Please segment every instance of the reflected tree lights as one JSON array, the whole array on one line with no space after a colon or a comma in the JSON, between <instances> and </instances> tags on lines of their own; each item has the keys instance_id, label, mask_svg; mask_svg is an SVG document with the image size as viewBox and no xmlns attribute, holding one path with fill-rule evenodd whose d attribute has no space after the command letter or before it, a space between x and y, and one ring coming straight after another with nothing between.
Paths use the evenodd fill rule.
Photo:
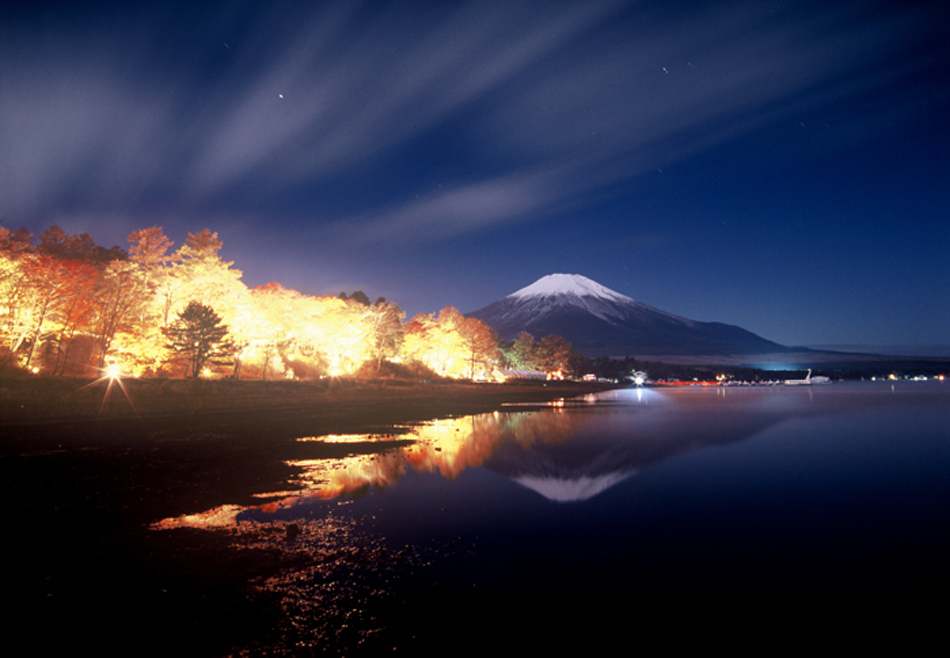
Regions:
<instances>
[{"instance_id":1,"label":"reflected tree lights","mask_svg":"<svg viewBox=\"0 0 950 658\"><path fill-rule=\"evenodd\" d=\"M382 490L395 485L410 469L419 473L437 473L448 479L456 479L465 469L483 466L504 442L508 442L525 449L537 444L559 445L571 437L576 417L533 411L516 411L438 420L414 428L409 435L360 435L309 437L299 440L314 443L377 444L378 450L368 454L354 453L344 458L301 459L288 462L298 472L289 483L289 491L259 493L257 497L273 499L257 507L241 508L228 505L203 512L165 519L154 524L152 529L169 529L179 527L217 527L242 522L241 511L254 510L268 514L302 508L314 502L361 496L373 489Z\"/></svg>"}]
</instances>

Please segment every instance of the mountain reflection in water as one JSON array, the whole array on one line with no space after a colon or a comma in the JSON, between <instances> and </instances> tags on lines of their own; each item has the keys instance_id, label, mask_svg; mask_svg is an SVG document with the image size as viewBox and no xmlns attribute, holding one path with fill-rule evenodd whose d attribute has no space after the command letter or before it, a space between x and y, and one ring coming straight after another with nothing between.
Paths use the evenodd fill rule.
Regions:
<instances>
[{"instance_id":1,"label":"mountain reflection in water","mask_svg":"<svg viewBox=\"0 0 950 658\"><path fill-rule=\"evenodd\" d=\"M201 513L166 519L155 524L156 529L179 527L217 527L238 522L241 511L254 510L270 513L332 499L361 496L372 489L382 490L393 485L411 469L418 473L438 473L451 481L465 469L484 465L501 445L511 442L526 450L539 443L560 444L571 436L576 419L565 414L534 411L512 411L438 420L414 427L405 435L395 435L381 438L377 435L332 435L300 438L300 442L323 443L378 443L379 451L333 459L301 459L287 462L297 470L297 475L288 484L293 489L283 492L258 493L258 497L275 499L256 507L223 506ZM411 439L411 445L389 448L386 444L396 439Z\"/></svg>"},{"instance_id":2,"label":"mountain reflection in water","mask_svg":"<svg viewBox=\"0 0 950 658\"><path fill-rule=\"evenodd\" d=\"M303 459L287 462L298 471L287 491L256 493L256 497L273 499L255 508L227 505L201 513L166 519L155 524L156 530L177 527L221 527L238 521L242 512L256 510L269 514L332 499L362 496L371 490L383 490L392 486L410 470L421 474L436 474L453 481L467 468L484 467L557 502L586 500L653 464L698 448L744 440L781 419L781 415L723 405L724 389L704 390L699 394L712 400L690 400L690 408L699 401L699 409L677 414L681 399L653 390L635 389L539 405L516 405L492 413L438 420L416 426L404 435L330 435L297 439L302 442L323 443L377 444L380 450L336 459ZM397 439L412 441L409 445L386 447Z\"/></svg>"},{"instance_id":3,"label":"mountain reflection in water","mask_svg":"<svg viewBox=\"0 0 950 658\"><path fill-rule=\"evenodd\" d=\"M375 573L359 607L367 610L393 596L392 605L361 624L376 631L399 629L405 647L421 642L420 623L435 638L434 621L460 632L467 618L493 618L491 636L524 631L515 620L525 610L577 631L623 622L636 606L633 598L606 609L581 603L609 600L620 587L662 598L704 592L712 602L724 587L778 598L795 589L840 602L880 603L894 584L915 595L917 586L935 588L948 581L943 557L950 548L950 493L945 481L950 462L950 388L938 383L896 385L838 384L816 390L797 388L622 390L544 405L515 405L487 414L432 421L388 434L304 437L300 447L334 443L354 446L346 458L302 458L289 462L296 472L284 491L259 492L262 505L228 506L156 522L154 529L187 528L299 527L300 541L280 532L271 547L323 555L310 572L289 570L263 586L284 596L286 610L307 608L299 627L318 626L313 600L329 606L336 590L356 573ZM331 563L345 574L331 588L319 570ZM413 576L399 581L399 563Z\"/></svg>"}]
</instances>

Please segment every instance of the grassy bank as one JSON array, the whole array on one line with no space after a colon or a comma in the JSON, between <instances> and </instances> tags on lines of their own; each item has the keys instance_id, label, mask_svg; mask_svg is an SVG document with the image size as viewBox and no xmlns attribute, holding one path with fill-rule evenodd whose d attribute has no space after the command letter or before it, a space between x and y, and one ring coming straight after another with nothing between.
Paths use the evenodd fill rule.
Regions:
<instances>
[{"instance_id":1,"label":"grassy bank","mask_svg":"<svg viewBox=\"0 0 950 658\"><path fill-rule=\"evenodd\" d=\"M540 401L579 395L603 389L604 385L573 382L523 382L500 384L459 382L454 380L426 381L348 379L344 378L310 381L270 381L150 379L131 379L118 381L71 378L38 378L0 379L0 422L11 424L69 420L148 417L291 409L306 409L334 416L365 411L375 406L396 404L407 411L417 406L427 409L453 407L452 413L471 413L504 402Z\"/></svg>"}]
</instances>

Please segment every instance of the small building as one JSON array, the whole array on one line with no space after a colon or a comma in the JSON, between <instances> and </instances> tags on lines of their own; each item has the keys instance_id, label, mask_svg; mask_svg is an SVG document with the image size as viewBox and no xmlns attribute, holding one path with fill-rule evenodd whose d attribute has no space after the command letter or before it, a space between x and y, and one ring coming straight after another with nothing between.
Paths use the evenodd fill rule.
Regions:
<instances>
[{"instance_id":1,"label":"small building","mask_svg":"<svg viewBox=\"0 0 950 658\"><path fill-rule=\"evenodd\" d=\"M501 382L513 380L548 380L547 374L541 371L533 370L507 370L495 369L492 374L496 380Z\"/></svg>"}]
</instances>

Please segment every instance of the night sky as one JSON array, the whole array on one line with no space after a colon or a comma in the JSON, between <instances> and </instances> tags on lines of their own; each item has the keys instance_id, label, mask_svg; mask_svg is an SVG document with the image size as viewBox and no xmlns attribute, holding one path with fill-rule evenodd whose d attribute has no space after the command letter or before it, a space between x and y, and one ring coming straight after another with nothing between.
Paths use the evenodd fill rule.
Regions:
<instances>
[{"instance_id":1,"label":"night sky","mask_svg":"<svg viewBox=\"0 0 950 658\"><path fill-rule=\"evenodd\" d=\"M936 2L552 2L339 2L5 2L0 5L0 223L38 233L52 224L125 248L131 230L157 225L180 247L189 231L216 230L248 287L275 281L312 295L362 289L373 299L383 295L411 314L454 305L464 312L477 309L549 273L578 273L647 304L691 318L736 324L783 344L950 344L950 3Z\"/></svg>"}]
</instances>

